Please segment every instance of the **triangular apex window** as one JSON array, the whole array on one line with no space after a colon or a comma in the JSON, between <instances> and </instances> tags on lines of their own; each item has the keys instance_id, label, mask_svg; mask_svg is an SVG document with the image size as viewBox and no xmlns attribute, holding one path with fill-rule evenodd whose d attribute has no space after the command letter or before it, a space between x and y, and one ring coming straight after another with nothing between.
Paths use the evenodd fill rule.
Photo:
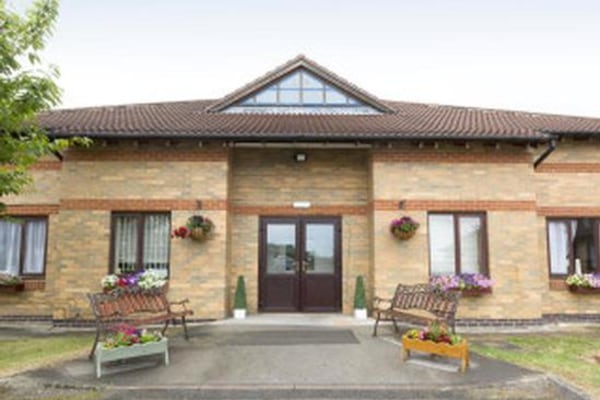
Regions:
<instances>
[{"instance_id":1,"label":"triangular apex window","mask_svg":"<svg viewBox=\"0 0 600 400\"><path fill-rule=\"evenodd\" d=\"M326 114L379 114L380 112L361 101L317 77L305 69L301 68L294 71L268 86L246 97L223 111L227 113L287 113Z\"/></svg>"}]
</instances>

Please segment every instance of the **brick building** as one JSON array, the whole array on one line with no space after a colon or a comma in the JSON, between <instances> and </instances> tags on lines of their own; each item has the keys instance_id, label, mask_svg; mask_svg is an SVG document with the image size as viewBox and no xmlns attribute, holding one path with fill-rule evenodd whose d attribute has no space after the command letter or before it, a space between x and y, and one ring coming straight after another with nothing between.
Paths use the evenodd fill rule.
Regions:
<instances>
[{"instance_id":1,"label":"brick building","mask_svg":"<svg viewBox=\"0 0 600 400\"><path fill-rule=\"evenodd\" d=\"M150 268L169 274L170 297L188 297L197 318L225 318L231 313L234 285L239 274L246 277L249 312L288 311L351 312L355 278L364 275L369 296L389 296L398 282L423 283L433 274L479 272L489 275L495 283L492 295L460 300L458 319L498 321L540 321L546 316L597 317L600 313L600 297L571 294L563 282L568 273L600 271L598 243L600 214L600 119L411 103L380 100L301 55L222 99L58 110L41 116L41 122L54 137L87 136L95 141L91 148L71 149L53 159L42 160L33 168L34 184L24 195L5 198L10 215L22 217L20 224L0 221L0 271L18 273L26 279L26 291L16 294L0 294L0 318L39 317L66 320L91 317L85 294L100 289L100 279L110 271ZM171 238L169 233L193 215L208 216L215 224L214 234L204 242ZM390 220L406 214L421 223L415 237L401 242L389 233Z\"/></svg>"}]
</instances>

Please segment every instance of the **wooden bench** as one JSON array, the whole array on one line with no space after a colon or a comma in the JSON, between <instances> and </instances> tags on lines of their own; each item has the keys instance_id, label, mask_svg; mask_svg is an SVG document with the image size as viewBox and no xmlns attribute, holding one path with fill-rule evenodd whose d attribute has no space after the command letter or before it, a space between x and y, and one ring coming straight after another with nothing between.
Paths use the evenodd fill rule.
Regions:
<instances>
[{"instance_id":1,"label":"wooden bench","mask_svg":"<svg viewBox=\"0 0 600 400\"><path fill-rule=\"evenodd\" d=\"M428 284L423 284L409 285L399 284L392 299L375 298L375 302L374 315L376 319L373 332L373 336L377 336L377 329L380 320L392 320L396 333L398 333L397 319L402 319L412 323L426 323L436 320L446 323L455 333L455 316L461 294L459 291L441 291Z\"/></svg>"},{"instance_id":2,"label":"wooden bench","mask_svg":"<svg viewBox=\"0 0 600 400\"><path fill-rule=\"evenodd\" d=\"M176 302L169 302L163 290L139 291L125 290L106 293L87 293L95 319L96 327L96 336L89 357L92 358L101 336L109 332L114 325L125 322L137 326L156 324L164 324L161 331L164 336L170 322L180 320L183 326L185 339L189 339L186 321L186 317L193 314L192 310L187 309L186 305L189 301L187 299Z\"/></svg>"}]
</instances>

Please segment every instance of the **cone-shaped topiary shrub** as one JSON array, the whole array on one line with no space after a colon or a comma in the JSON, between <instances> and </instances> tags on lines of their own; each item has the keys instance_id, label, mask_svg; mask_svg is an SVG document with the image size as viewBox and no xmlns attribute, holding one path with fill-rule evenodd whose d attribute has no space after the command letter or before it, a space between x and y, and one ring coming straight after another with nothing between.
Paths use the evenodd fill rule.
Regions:
<instances>
[{"instance_id":1,"label":"cone-shaped topiary shrub","mask_svg":"<svg viewBox=\"0 0 600 400\"><path fill-rule=\"evenodd\" d=\"M239 276L237 282L234 301L234 309L246 309L247 305L246 300L246 293L244 276Z\"/></svg>"},{"instance_id":2,"label":"cone-shaped topiary shrub","mask_svg":"<svg viewBox=\"0 0 600 400\"><path fill-rule=\"evenodd\" d=\"M362 276L357 276L356 281L354 301L354 308L357 309L365 309L366 307L366 298L365 293L364 280Z\"/></svg>"}]
</instances>

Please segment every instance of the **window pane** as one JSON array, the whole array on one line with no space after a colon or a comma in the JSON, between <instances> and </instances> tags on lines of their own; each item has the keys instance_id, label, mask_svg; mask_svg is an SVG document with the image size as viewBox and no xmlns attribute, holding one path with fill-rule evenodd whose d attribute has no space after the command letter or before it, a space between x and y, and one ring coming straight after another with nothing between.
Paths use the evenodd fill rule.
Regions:
<instances>
[{"instance_id":1,"label":"window pane","mask_svg":"<svg viewBox=\"0 0 600 400\"><path fill-rule=\"evenodd\" d=\"M325 98L326 104L346 104L347 102L347 98L344 94L333 88L334 87L327 86L326 89Z\"/></svg>"},{"instance_id":2,"label":"window pane","mask_svg":"<svg viewBox=\"0 0 600 400\"><path fill-rule=\"evenodd\" d=\"M455 249L454 226L454 219L452 215L447 215L431 214L429 217L429 242L431 270L432 275L436 275L455 274Z\"/></svg>"},{"instance_id":3,"label":"window pane","mask_svg":"<svg viewBox=\"0 0 600 400\"><path fill-rule=\"evenodd\" d=\"M303 88L322 89L324 85L322 82L307 72L303 72L303 81L302 86Z\"/></svg>"},{"instance_id":4,"label":"window pane","mask_svg":"<svg viewBox=\"0 0 600 400\"><path fill-rule=\"evenodd\" d=\"M21 232L22 226L19 224L0 220L0 272L14 275L18 275L19 271L21 240Z\"/></svg>"},{"instance_id":5,"label":"window pane","mask_svg":"<svg viewBox=\"0 0 600 400\"><path fill-rule=\"evenodd\" d=\"M267 274L295 274L296 258L296 224L268 224L267 229Z\"/></svg>"},{"instance_id":6,"label":"window pane","mask_svg":"<svg viewBox=\"0 0 600 400\"><path fill-rule=\"evenodd\" d=\"M594 238L594 223L592 219L587 218L583 219L579 219L571 222L572 234L573 235L574 259L575 272L580 273L593 273L596 269L596 244Z\"/></svg>"},{"instance_id":7,"label":"window pane","mask_svg":"<svg viewBox=\"0 0 600 400\"><path fill-rule=\"evenodd\" d=\"M570 246L568 234L568 227L566 222L562 221L552 221L548 223L548 230L550 258L550 269L552 274L567 274L569 269L569 250Z\"/></svg>"},{"instance_id":8,"label":"window pane","mask_svg":"<svg viewBox=\"0 0 600 400\"><path fill-rule=\"evenodd\" d=\"M279 88L286 89L296 89L300 88L300 74L301 73L297 72L286 77L279 81Z\"/></svg>"},{"instance_id":9,"label":"window pane","mask_svg":"<svg viewBox=\"0 0 600 400\"><path fill-rule=\"evenodd\" d=\"M333 274L335 271L335 264L334 253L335 245L334 224L326 224L306 223L305 252L304 260L306 264L306 272L309 274Z\"/></svg>"},{"instance_id":10,"label":"window pane","mask_svg":"<svg viewBox=\"0 0 600 400\"><path fill-rule=\"evenodd\" d=\"M273 104L277 102L277 94L276 89L268 89L261 92L256 95L256 103L259 104Z\"/></svg>"},{"instance_id":11,"label":"window pane","mask_svg":"<svg viewBox=\"0 0 600 400\"><path fill-rule=\"evenodd\" d=\"M168 215L146 215L144 226L144 241L143 264L143 269L151 269L159 272L166 276L168 275L169 257L170 219Z\"/></svg>"},{"instance_id":12,"label":"window pane","mask_svg":"<svg viewBox=\"0 0 600 400\"><path fill-rule=\"evenodd\" d=\"M323 90L304 90L303 93L303 104L323 104L324 102Z\"/></svg>"},{"instance_id":13,"label":"window pane","mask_svg":"<svg viewBox=\"0 0 600 400\"><path fill-rule=\"evenodd\" d=\"M138 228L138 218L135 216L118 216L116 219L116 225L114 251L115 252L114 261L114 268L115 273L125 273L134 272L136 268Z\"/></svg>"},{"instance_id":14,"label":"window pane","mask_svg":"<svg viewBox=\"0 0 600 400\"><path fill-rule=\"evenodd\" d=\"M482 256L481 252L482 244L481 220L479 217L471 216L461 216L459 219L460 243L460 273L483 273L483 268Z\"/></svg>"},{"instance_id":15,"label":"window pane","mask_svg":"<svg viewBox=\"0 0 600 400\"><path fill-rule=\"evenodd\" d=\"M282 104L299 104L300 102L300 91L298 90L280 90L279 95L279 102Z\"/></svg>"},{"instance_id":16,"label":"window pane","mask_svg":"<svg viewBox=\"0 0 600 400\"><path fill-rule=\"evenodd\" d=\"M29 220L26 224L25 249L23 271L24 274L44 274L46 238L46 220Z\"/></svg>"}]
</instances>

